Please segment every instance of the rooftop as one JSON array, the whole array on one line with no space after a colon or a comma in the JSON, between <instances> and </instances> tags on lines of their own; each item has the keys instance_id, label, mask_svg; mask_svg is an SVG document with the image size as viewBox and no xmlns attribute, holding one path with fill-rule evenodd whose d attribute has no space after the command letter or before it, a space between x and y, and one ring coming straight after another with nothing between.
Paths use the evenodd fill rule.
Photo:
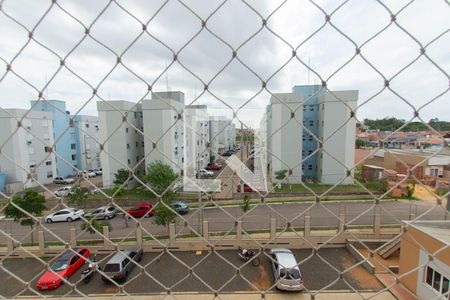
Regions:
<instances>
[{"instance_id":1,"label":"rooftop","mask_svg":"<svg viewBox=\"0 0 450 300\"><path fill-rule=\"evenodd\" d=\"M447 245L450 245L450 220L444 221L435 221L432 220L428 221L416 221L413 223L409 223L409 225L438 240L442 242Z\"/></svg>"}]
</instances>

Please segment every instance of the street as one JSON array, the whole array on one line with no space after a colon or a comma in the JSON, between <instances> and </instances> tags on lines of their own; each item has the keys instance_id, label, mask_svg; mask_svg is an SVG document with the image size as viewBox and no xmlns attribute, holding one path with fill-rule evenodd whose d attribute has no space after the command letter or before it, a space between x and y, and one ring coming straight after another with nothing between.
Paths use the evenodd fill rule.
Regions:
<instances>
[{"instance_id":1,"label":"street","mask_svg":"<svg viewBox=\"0 0 450 300\"><path fill-rule=\"evenodd\" d=\"M276 204L260 204L254 207L242 218L243 230L268 230L270 226L270 221L272 217L277 219L277 229L285 228L287 221L293 228L304 227L304 214L310 207L311 227L338 227L339 210L345 212L345 219L349 226L364 225L373 225L374 203L365 201L331 202L317 203L311 202ZM421 219L425 220L440 219L445 219L447 213L443 208L429 204L411 201L384 201L379 204L381 211L381 224L400 224L401 220L408 220L411 214L418 216L427 212ZM213 207L204 209L204 219L209 221L209 232L220 231L233 231L235 224L235 220L241 217L243 213L240 207ZM81 232L80 228L81 220L70 223L63 222L59 223L44 224L40 227L44 232L46 242L61 239L65 241L69 240L69 228L76 228L79 240L94 239L101 239L101 235ZM29 227L22 226L11 220L0 220L0 230L23 242L31 242ZM134 220L128 221L128 227L125 226L122 216L118 216L110 221L112 225L111 238L134 237L136 224ZM198 210L192 208L189 213L178 218L176 225L176 234L190 233L190 226L197 231L198 225ZM168 235L168 230L166 226L159 226L153 223L153 217L141 219L144 236L155 236ZM0 244L5 243L6 237L0 233ZM189 226L184 226L186 221Z\"/></svg>"},{"instance_id":2,"label":"street","mask_svg":"<svg viewBox=\"0 0 450 300\"><path fill-rule=\"evenodd\" d=\"M259 255L261 262L260 266L255 267L250 264L244 266L235 250L212 252L202 252L200 256L193 252L180 252L160 253L154 252L144 253L140 266L136 266L124 284L124 292L131 294L155 294L164 293L168 290L175 292L200 292L259 291L274 290L274 280L270 261L267 253ZM316 290L324 288L338 278L338 273L332 266L339 271L344 271L358 262L345 248L335 248L331 249L322 249L316 254L312 254L311 250L293 250L304 278L305 287L309 290ZM12 297L23 291L22 295L33 295L37 280L45 270L45 264L33 258L11 258L3 261L0 267L0 277L2 281L0 288L0 294L5 297ZM53 291L40 291L44 295L77 295L79 291L85 294L119 294L119 288L111 283L103 283L97 273L88 285L79 281L81 272L79 269L69 280L77 285L75 290L71 290L70 286L64 285ZM358 290L377 290L383 288L373 275L369 273L361 266L357 266L344 274L343 279L328 287L327 290L347 290L351 287ZM26 286L7 272L13 273L24 281L30 282L30 290L26 290ZM106 256L98 255L102 268L111 255ZM326 260L330 265L326 264L322 259ZM81 270L87 268L83 266Z\"/></svg>"}]
</instances>

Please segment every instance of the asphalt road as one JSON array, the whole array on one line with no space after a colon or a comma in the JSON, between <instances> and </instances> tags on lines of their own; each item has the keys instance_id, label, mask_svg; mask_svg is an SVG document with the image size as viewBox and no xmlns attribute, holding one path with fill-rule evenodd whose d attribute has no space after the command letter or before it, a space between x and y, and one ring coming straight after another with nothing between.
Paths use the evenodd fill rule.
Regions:
<instances>
[{"instance_id":1,"label":"asphalt road","mask_svg":"<svg viewBox=\"0 0 450 300\"><path fill-rule=\"evenodd\" d=\"M244 230L258 230L270 228L270 217L277 218L277 228L285 228L287 221L291 222L291 227L304 227L304 214L310 207L311 223L312 227L336 227L338 223L339 210L345 212L345 219L349 226L356 225L372 225L374 213L373 203L364 202L346 201L348 202L300 203L261 205L253 206L251 211L242 218ZM424 203L403 201L385 201L380 204L381 210L381 224L400 224L401 220L408 220L411 212L417 216L424 214L421 218L425 220L436 219L445 219L446 213L443 208ZM209 231L226 231L233 230L237 218L241 217L243 213L240 207L204 208L204 219L209 221ZM69 240L69 228L75 228L79 234L79 239L101 239L100 235L93 235L80 231L81 220L70 223L63 222L59 223L45 224L44 232L46 241L52 241L60 239ZM15 238L24 242L31 241L29 227L22 226L11 220L0 220L0 243L5 243L6 237L1 232L12 234ZM111 237L134 237L136 222L130 219L126 228L123 219L120 215L110 221L112 225ZM198 212L195 208L187 214L177 219L176 230L177 234L190 233L190 227L198 229ZM159 235L168 235L167 226L158 226L153 223L153 217L142 219L144 236ZM190 225L185 227L185 222Z\"/></svg>"},{"instance_id":2,"label":"asphalt road","mask_svg":"<svg viewBox=\"0 0 450 300\"><path fill-rule=\"evenodd\" d=\"M135 267L124 286L124 292L131 294L150 294L163 293L169 290L175 292L200 292L261 291L274 290L274 281L271 264L267 254L260 254L261 266L255 267L250 264L243 266L243 262L239 258L236 251L204 252L197 256L195 252L145 253L139 267ZM345 248L321 249L316 255L309 250L294 250L299 265L304 278L305 287L309 290L316 290L324 288L329 285L328 290L350 289L350 286L357 290L374 290L381 289L382 285L369 273L362 266L358 266L345 273L344 278L331 285L338 277L338 272L346 270L357 262ZM2 281L0 288L0 295L7 298L22 295L33 295L37 280L45 270L45 264L33 258L14 258L2 261L0 265L0 277ZM79 282L81 271L87 267L83 267L68 280L76 284L76 288L72 291L69 285L64 285L55 290L40 292L46 296L54 295L99 294L115 294L120 291L119 287L111 283L102 283L99 273L87 284ZM104 257L99 255L101 268L111 256ZM29 289L21 281L30 282ZM19 278L14 277L12 273Z\"/></svg>"}]
</instances>

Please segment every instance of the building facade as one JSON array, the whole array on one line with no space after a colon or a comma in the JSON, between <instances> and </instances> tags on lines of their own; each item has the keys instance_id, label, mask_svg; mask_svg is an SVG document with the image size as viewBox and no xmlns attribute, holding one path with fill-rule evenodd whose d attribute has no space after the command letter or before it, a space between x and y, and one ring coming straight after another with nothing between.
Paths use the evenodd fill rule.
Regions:
<instances>
[{"instance_id":1,"label":"building facade","mask_svg":"<svg viewBox=\"0 0 450 300\"><path fill-rule=\"evenodd\" d=\"M98 117L94 116L81 115L77 115L74 119L75 123L75 127L77 142L76 140L77 156L78 160L77 165L80 170L98 169L101 168L100 155L99 132Z\"/></svg>"},{"instance_id":2,"label":"building facade","mask_svg":"<svg viewBox=\"0 0 450 300\"><path fill-rule=\"evenodd\" d=\"M209 137L209 118L206 105L190 105L186 107L184 115L184 122L185 126L184 131L185 136L184 143L184 158L185 162L184 167L190 169L189 174L194 174L194 172L190 172L203 168L205 168L210 161L210 150L208 149Z\"/></svg>"},{"instance_id":3,"label":"building facade","mask_svg":"<svg viewBox=\"0 0 450 300\"><path fill-rule=\"evenodd\" d=\"M261 125L267 127L261 132L265 132L267 143L267 164L273 180L277 171L291 169L292 173L288 177L289 182L308 181L317 181L324 184L352 184L354 179L346 172L354 167L356 120L352 114L357 105L358 91L335 91L331 92L316 85L310 86L295 86L292 93L276 94L272 96Z\"/></svg>"},{"instance_id":4,"label":"building facade","mask_svg":"<svg viewBox=\"0 0 450 300\"><path fill-rule=\"evenodd\" d=\"M221 155L228 150L232 150L235 143L235 126L231 119L224 116L209 116L209 130L210 134L209 137L211 145L211 156L217 157L217 154Z\"/></svg>"},{"instance_id":5,"label":"building facade","mask_svg":"<svg viewBox=\"0 0 450 300\"><path fill-rule=\"evenodd\" d=\"M75 127L71 120L70 112L67 111L65 102L60 100L41 100L37 101L31 101L31 111L42 111L51 113L51 118L53 121L53 138L55 142L53 149L55 153L56 165L56 174L59 176L64 177L76 175L80 166L79 163L79 158L77 146L77 135Z\"/></svg>"},{"instance_id":6,"label":"building facade","mask_svg":"<svg viewBox=\"0 0 450 300\"><path fill-rule=\"evenodd\" d=\"M133 171L136 176L144 175L144 143L141 131L144 129L141 105L132 102L120 101L107 101L97 102L99 134L99 141L104 147L100 154L101 165L103 170L102 175L104 187L112 187L117 170L122 169ZM131 185L137 184L133 179L128 183Z\"/></svg>"},{"instance_id":7,"label":"building facade","mask_svg":"<svg viewBox=\"0 0 450 300\"><path fill-rule=\"evenodd\" d=\"M40 184L46 184L51 183L56 175L56 162L54 153L51 148L54 142L52 113L43 111L30 111L22 109L2 109L0 112L0 143L2 146L2 152L0 155L0 172L4 174L4 191L7 193L14 193L22 190L26 188L37 186L39 181ZM24 117L19 128L18 127L18 121Z\"/></svg>"},{"instance_id":8,"label":"building facade","mask_svg":"<svg viewBox=\"0 0 450 300\"><path fill-rule=\"evenodd\" d=\"M450 283L450 221L440 221L422 221L406 222L407 230L402 236L401 240L400 253L399 274L400 282L420 299L449 299Z\"/></svg>"}]
</instances>

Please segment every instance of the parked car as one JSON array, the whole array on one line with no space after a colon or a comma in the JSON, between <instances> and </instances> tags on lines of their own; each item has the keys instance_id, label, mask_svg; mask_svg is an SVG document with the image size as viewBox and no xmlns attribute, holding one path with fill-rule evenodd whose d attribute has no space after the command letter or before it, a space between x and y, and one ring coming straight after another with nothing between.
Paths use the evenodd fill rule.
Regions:
<instances>
[{"instance_id":1,"label":"parked car","mask_svg":"<svg viewBox=\"0 0 450 300\"><path fill-rule=\"evenodd\" d=\"M149 203L140 203L142 204L137 204L136 206L131 208L127 210L127 213L131 216L135 218L140 218L144 216L148 216L149 217L153 215L154 214L153 205Z\"/></svg>"},{"instance_id":2,"label":"parked car","mask_svg":"<svg viewBox=\"0 0 450 300\"><path fill-rule=\"evenodd\" d=\"M93 172L97 175L102 175L102 170L100 169L93 169Z\"/></svg>"},{"instance_id":3,"label":"parked car","mask_svg":"<svg viewBox=\"0 0 450 300\"><path fill-rule=\"evenodd\" d=\"M110 282L114 281L116 282L120 281L122 282L126 281L129 275L137 263L141 261L143 253L143 249L134 249L130 250L126 250L117 252L106 264L103 269L102 280L105 282Z\"/></svg>"},{"instance_id":4,"label":"parked car","mask_svg":"<svg viewBox=\"0 0 450 300\"><path fill-rule=\"evenodd\" d=\"M99 207L94 210L90 212L85 214L84 216L87 218L103 219L106 220L114 218L117 214L115 207L111 206L101 206L103 207Z\"/></svg>"},{"instance_id":5,"label":"parked car","mask_svg":"<svg viewBox=\"0 0 450 300\"><path fill-rule=\"evenodd\" d=\"M72 178L55 177L53 181L56 184L70 184L75 182L76 181Z\"/></svg>"},{"instance_id":6,"label":"parked car","mask_svg":"<svg viewBox=\"0 0 450 300\"><path fill-rule=\"evenodd\" d=\"M175 211L181 215L182 214L187 214L189 211L189 205L186 203L182 201L176 200L174 200L170 202L170 204L174 209Z\"/></svg>"},{"instance_id":7,"label":"parked car","mask_svg":"<svg viewBox=\"0 0 450 300\"><path fill-rule=\"evenodd\" d=\"M292 291L299 291L304 289L303 281L303 277L299 268L296 260L294 255L291 250L284 248L275 248L270 251L272 267L277 288L281 290Z\"/></svg>"},{"instance_id":8,"label":"parked car","mask_svg":"<svg viewBox=\"0 0 450 300\"><path fill-rule=\"evenodd\" d=\"M60 188L55 191L54 194L59 197L65 197L73 194L73 191L71 186L66 186L61 188Z\"/></svg>"},{"instance_id":9,"label":"parked car","mask_svg":"<svg viewBox=\"0 0 450 300\"><path fill-rule=\"evenodd\" d=\"M244 184L244 192L252 192L254 191L251 187L246 184ZM241 186L239 183L237 186L237 192L241 192Z\"/></svg>"},{"instance_id":10,"label":"parked car","mask_svg":"<svg viewBox=\"0 0 450 300\"><path fill-rule=\"evenodd\" d=\"M63 278L67 280L70 277L85 263L90 254L89 249L85 248L74 248L71 250L67 250L52 263L51 268L52 271L47 271L41 276L37 282L37 290L50 290L58 288L63 282ZM54 274L57 273L58 275Z\"/></svg>"},{"instance_id":11,"label":"parked car","mask_svg":"<svg viewBox=\"0 0 450 300\"><path fill-rule=\"evenodd\" d=\"M71 208L67 208L58 211L54 213L50 214L45 217L45 222L48 223L63 221L70 222L79 219L84 215L84 211L81 209Z\"/></svg>"},{"instance_id":12,"label":"parked car","mask_svg":"<svg viewBox=\"0 0 450 300\"><path fill-rule=\"evenodd\" d=\"M234 151L233 150L229 150L225 152L221 155L224 156L230 156L234 154Z\"/></svg>"},{"instance_id":13,"label":"parked car","mask_svg":"<svg viewBox=\"0 0 450 300\"><path fill-rule=\"evenodd\" d=\"M222 166L222 165L215 162L211 162L213 163L209 163L206 168L206 170L221 170Z\"/></svg>"},{"instance_id":14,"label":"parked car","mask_svg":"<svg viewBox=\"0 0 450 300\"><path fill-rule=\"evenodd\" d=\"M201 169L197 172L199 172L200 177L212 177L214 176L214 172L206 170L207 169Z\"/></svg>"},{"instance_id":15,"label":"parked car","mask_svg":"<svg viewBox=\"0 0 450 300\"><path fill-rule=\"evenodd\" d=\"M91 178L97 176L97 174L91 170L84 170L83 172L83 176L86 178Z\"/></svg>"}]
</instances>

